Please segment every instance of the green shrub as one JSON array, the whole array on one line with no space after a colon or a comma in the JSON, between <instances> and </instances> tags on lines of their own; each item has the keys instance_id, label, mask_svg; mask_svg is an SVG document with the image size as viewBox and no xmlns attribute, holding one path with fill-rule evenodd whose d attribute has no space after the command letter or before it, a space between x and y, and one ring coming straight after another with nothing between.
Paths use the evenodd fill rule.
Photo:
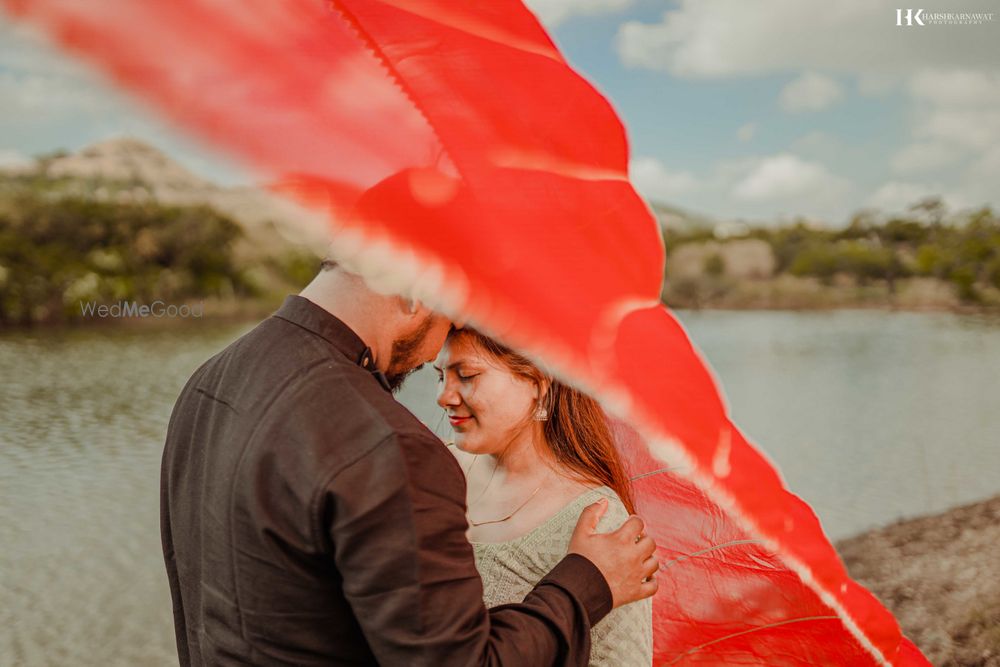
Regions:
<instances>
[{"instance_id":1,"label":"green shrub","mask_svg":"<svg viewBox=\"0 0 1000 667\"><path fill-rule=\"evenodd\" d=\"M714 277L721 277L725 272L726 266L724 258L719 253L714 253L705 258L703 265L703 272L708 275Z\"/></svg>"},{"instance_id":2,"label":"green shrub","mask_svg":"<svg viewBox=\"0 0 1000 667\"><path fill-rule=\"evenodd\" d=\"M106 301L171 299L175 300L253 295L255 289L243 280L241 268L233 261L233 245L242 235L242 230L235 221L207 207L172 207L154 203L134 204L107 203L83 198L52 198L30 193L20 193L0 207L0 264L5 278L0 283L0 324L42 321L63 321L80 316L80 300Z\"/></svg>"}]
</instances>

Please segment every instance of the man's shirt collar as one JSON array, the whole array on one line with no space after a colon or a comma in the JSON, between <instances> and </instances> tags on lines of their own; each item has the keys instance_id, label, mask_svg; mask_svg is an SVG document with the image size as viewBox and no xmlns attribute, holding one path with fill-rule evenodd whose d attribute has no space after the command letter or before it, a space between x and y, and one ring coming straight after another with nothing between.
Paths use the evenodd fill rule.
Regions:
<instances>
[{"instance_id":1,"label":"man's shirt collar","mask_svg":"<svg viewBox=\"0 0 1000 667\"><path fill-rule=\"evenodd\" d=\"M378 370L371 350L357 334L343 322L323 308L299 295L289 295L273 316L287 321L311 332L323 338L352 362L372 373L384 388L390 389L388 382L383 374Z\"/></svg>"}]
</instances>

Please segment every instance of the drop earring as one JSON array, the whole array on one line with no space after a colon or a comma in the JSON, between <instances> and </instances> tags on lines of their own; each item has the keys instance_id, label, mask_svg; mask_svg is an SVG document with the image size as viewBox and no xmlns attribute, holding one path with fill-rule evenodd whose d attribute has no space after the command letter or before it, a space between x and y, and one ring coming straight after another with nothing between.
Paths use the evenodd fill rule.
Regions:
<instances>
[{"instance_id":1,"label":"drop earring","mask_svg":"<svg viewBox=\"0 0 1000 667\"><path fill-rule=\"evenodd\" d=\"M540 398L538 401L538 405L533 415L533 420L543 422L548 420L549 416L548 411L542 404Z\"/></svg>"}]
</instances>

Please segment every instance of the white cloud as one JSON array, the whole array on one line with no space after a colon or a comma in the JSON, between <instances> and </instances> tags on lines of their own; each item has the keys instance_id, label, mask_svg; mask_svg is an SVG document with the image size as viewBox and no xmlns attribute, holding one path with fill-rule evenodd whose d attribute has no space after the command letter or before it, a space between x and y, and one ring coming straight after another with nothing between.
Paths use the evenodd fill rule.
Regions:
<instances>
[{"instance_id":1,"label":"white cloud","mask_svg":"<svg viewBox=\"0 0 1000 667\"><path fill-rule=\"evenodd\" d=\"M0 13L0 69L43 75L68 77L86 75L89 71L81 62L65 56L51 46L50 42L40 30L28 23L10 21Z\"/></svg>"},{"instance_id":2,"label":"white cloud","mask_svg":"<svg viewBox=\"0 0 1000 667\"><path fill-rule=\"evenodd\" d=\"M869 97L883 97L897 90L900 84L900 78L896 75L884 72L863 72L858 72L858 92L862 95Z\"/></svg>"},{"instance_id":3,"label":"white cloud","mask_svg":"<svg viewBox=\"0 0 1000 667\"><path fill-rule=\"evenodd\" d=\"M70 118L82 112L97 112L110 108L109 96L104 92L90 88L77 81L55 76L27 74L21 75L8 72L0 72L0 98L4 99L5 103L0 111L0 119L18 118L27 123L35 123L45 118L58 117Z\"/></svg>"},{"instance_id":4,"label":"white cloud","mask_svg":"<svg viewBox=\"0 0 1000 667\"><path fill-rule=\"evenodd\" d=\"M12 168L16 169L30 166L34 163L33 159L15 150L4 150L0 149L0 168L8 169Z\"/></svg>"},{"instance_id":5,"label":"white cloud","mask_svg":"<svg viewBox=\"0 0 1000 667\"><path fill-rule=\"evenodd\" d=\"M797 154L803 154L810 157L825 159L838 154L844 154L846 147L843 140L827 132L820 130L813 130L794 140L790 146L790 150Z\"/></svg>"},{"instance_id":6,"label":"white cloud","mask_svg":"<svg viewBox=\"0 0 1000 667\"><path fill-rule=\"evenodd\" d=\"M887 73L903 74L925 67L958 67L983 70L995 61L995 31L971 29L962 31L961 38L949 27L903 28L895 26L895 10L899 4L893 0L842 0L820 6L798 0L681 0L676 9L666 11L659 22L628 21L620 27L617 42L618 54L625 65L666 71L681 77L704 78L810 70L872 75Z\"/></svg>"},{"instance_id":7,"label":"white cloud","mask_svg":"<svg viewBox=\"0 0 1000 667\"><path fill-rule=\"evenodd\" d=\"M904 211L911 205L929 197L941 197L950 209L955 210L997 205L997 176L1000 172L1000 143L971 159L969 165L960 169L955 168L940 172L946 178L926 178L919 181L891 181L884 184L873 192L866 201L867 205L892 212Z\"/></svg>"},{"instance_id":8,"label":"white cloud","mask_svg":"<svg viewBox=\"0 0 1000 667\"><path fill-rule=\"evenodd\" d=\"M923 172L936 173L939 179L957 183L952 189L960 198L997 202L997 172L990 172L981 166L991 164L991 156L1000 144L1000 74L975 70L928 68L915 73L909 78L907 88L913 101L911 141L892 156L890 166L896 174Z\"/></svg>"},{"instance_id":9,"label":"white cloud","mask_svg":"<svg viewBox=\"0 0 1000 667\"><path fill-rule=\"evenodd\" d=\"M914 98L942 107L959 107L1000 108L1000 74L966 69L950 69L931 68L918 71L910 78L909 89Z\"/></svg>"},{"instance_id":10,"label":"white cloud","mask_svg":"<svg viewBox=\"0 0 1000 667\"><path fill-rule=\"evenodd\" d=\"M888 212L904 212L908 207L925 199L942 195L943 187L939 184L932 185L908 182L891 181L878 188L866 201L866 205Z\"/></svg>"},{"instance_id":11,"label":"white cloud","mask_svg":"<svg viewBox=\"0 0 1000 667\"><path fill-rule=\"evenodd\" d=\"M632 0L526 0L526 4L547 27L553 27L574 16L591 16L616 12L625 9L631 4Z\"/></svg>"},{"instance_id":12,"label":"white cloud","mask_svg":"<svg viewBox=\"0 0 1000 667\"><path fill-rule=\"evenodd\" d=\"M746 143L752 140L756 133L757 127L756 123L750 122L741 126L737 131L737 138L742 142Z\"/></svg>"},{"instance_id":13,"label":"white cloud","mask_svg":"<svg viewBox=\"0 0 1000 667\"><path fill-rule=\"evenodd\" d=\"M7 22L0 17L0 98L5 102L0 108L0 122L31 126L57 118L73 119L79 114L107 112L121 99L120 95L97 74L80 62L57 51L31 25Z\"/></svg>"},{"instance_id":14,"label":"white cloud","mask_svg":"<svg viewBox=\"0 0 1000 667\"><path fill-rule=\"evenodd\" d=\"M632 180L639 191L652 200L679 203L693 211L703 211L720 219L753 220L760 224L773 224L803 216L836 224L842 223L856 206L855 187L850 181L833 173L824 163L788 153L721 159L703 172L672 170L654 158L636 157L631 164Z\"/></svg>"},{"instance_id":15,"label":"white cloud","mask_svg":"<svg viewBox=\"0 0 1000 667\"><path fill-rule=\"evenodd\" d=\"M1000 110L976 109L943 109L939 108L932 111L925 120L916 127L917 136L940 139L976 151L983 150L1000 141Z\"/></svg>"},{"instance_id":16,"label":"white cloud","mask_svg":"<svg viewBox=\"0 0 1000 667\"><path fill-rule=\"evenodd\" d=\"M734 196L740 199L755 201L786 199L819 194L842 189L847 183L842 179L832 174L820 163L806 161L793 154L783 153L760 159L745 177L736 184L733 190Z\"/></svg>"},{"instance_id":17,"label":"white cloud","mask_svg":"<svg viewBox=\"0 0 1000 667\"><path fill-rule=\"evenodd\" d=\"M1000 143L1000 74L958 69L927 69L914 73L909 82L909 89L916 103L917 112L914 132L917 137L933 141L944 142L969 151L974 154L981 154Z\"/></svg>"},{"instance_id":18,"label":"white cloud","mask_svg":"<svg viewBox=\"0 0 1000 667\"><path fill-rule=\"evenodd\" d=\"M788 152L770 155L719 160L706 174L696 174L698 186L684 196L684 205L694 210L703 210L719 217L743 220L754 220L762 224L775 223L801 216L825 220L832 224L838 224L845 220L853 205L854 186L847 180L830 171L823 163L804 159Z\"/></svg>"},{"instance_id":19,"label":"white cloud","mask_svg":"<svg viewBox=\"0 0 1000 667\"><path fill-rule=\"evenodd\" d=\"M941 141L923 141L908 145L894 154L890 161L890 167L894 173L904 174L931 171L943 168L953 164L962 157L963 151L949 143Z\"/></svg>"},{"instance_id":20,"label":"white cloud","mask_svg":"<svg viewBox=\"0 0 1000 667\"><path fill-rule=\"evenodd\" d=\"M644 196L653 201L670 202L680 196L690 193L699 187L698 181L690 172L669 170L661 161L654 158L646 157L637 157L632 159L630 166L630 177L635 186Z\"/></svg>"},{"instance_id":21,"label":"white cloud","mask_svg":"<svg viewBox=\"0 0 1000 667\"><path fill-rule=\"evenodd\" d=\"M832 148L817 145L806 151L804 142L792 142L787 152L845 168L845 164L865 159L863 172L872 190L871 203L893 204L918 194L948 195L954 205L1000 203L995 165L998 160L994 147L1000 145L1000 75L997 71L996 31L990 26L930 26L910 29L895 26L896 3L889 0L845 0L820 6L795 0L680 0L657 21L628 21L618 29L617 48L620 60L627 66L662 71L679 78L700 79L769 76L786 73L823 72L835 85L805 85L808 75L784 90L780 101L786 110L820 109L845 97L846 83L852 80L861 95L902 101L902 144L883 150L886 172L894 175L879 186L877 157L868 151L856 156L832 155ZM809 168L790 171L782 176L782 161L774 161L737 180L731 193L749 207L766 192L800 186L818 174Z\"/></svg>"},{"instance_id":22,"label":"white cloud","mask_svg":"<svg viewBox=\"0 0 1000 667\"><path fill-rule=\"evenodd\" d=\"M1000 144L995 144L976 159L962 176L961 183L952 190L959 203L964 203L969 206L993 205L995 211L999 204L997 183L1000 172Z\"/></svg>"},{"instance_id":23,"label":"white cloud","mask_svg":"<svg viewBox=\"0 0 1000 667\"><path fill-rule=\"evenodd\" d=\"M31 25L11 21L0 11L0 109L0 134L7 150L0 153L0 164L17 161L19 155L35 154L60 149L74 150L84 145L112 136L129 135L139 138L167 151L172 157L209 178L229 184L247 183L257 180L251 172L169 125L120 90L91 67L54 47Z\"/></svg>"},{"instance_id":24,"label":"white cloud","mask_svg":"<svg viewBox=\"0 0 1000 667\"><path fill-rule=\"evenodd\" d=\"M828 76L812 72L806 72L786 85L779 94L779 101L783 110L792 113L823 110L843 99L843 89L837 81Z\"/></svg>"}]
</instances>

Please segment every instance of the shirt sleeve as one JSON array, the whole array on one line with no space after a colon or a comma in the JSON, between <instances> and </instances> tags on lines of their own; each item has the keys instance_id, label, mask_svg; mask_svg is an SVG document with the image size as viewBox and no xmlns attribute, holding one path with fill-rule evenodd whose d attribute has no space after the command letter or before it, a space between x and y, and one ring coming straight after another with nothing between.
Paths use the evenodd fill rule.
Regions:
<instances>
[{"instance_id":1,"label":"shirt sleeve","mask_svg":"<svg viewBox=\"0 0 1000 667\"><path fill-rule=\"evenodd\" d=\"M466 535L465 481L460 468L443 444L431 435L395 433L335 475L325 489L321 523L326 531L344 592L374 654L381 664L434 665L587 665L590 656L591 628L612 609L611 593L603 576L591 562L580 555L568 555L518 604L504 605L487 611L483 601L483 588Z\"/></svg>"}]
</instances>

